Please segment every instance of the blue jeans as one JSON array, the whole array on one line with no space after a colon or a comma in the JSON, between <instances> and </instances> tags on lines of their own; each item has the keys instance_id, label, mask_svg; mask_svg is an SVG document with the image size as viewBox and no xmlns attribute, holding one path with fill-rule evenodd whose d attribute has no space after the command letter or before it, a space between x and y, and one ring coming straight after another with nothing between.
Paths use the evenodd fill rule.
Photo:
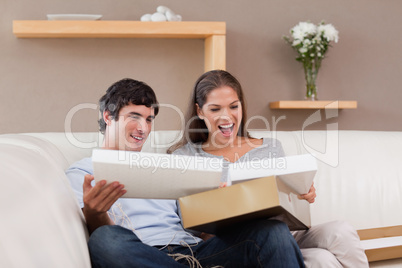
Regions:
<instances>
[{"instance_id":1,"label":"blue jeans","mask_svg":"<svg viewBox=\"0 0 402 268\"><path fill-rule=\"evenodd\" d=\"M170 245L161 250L156 247L146 245L131 231L119 226L101 226L93 232L88 243L93 267L158 267L188 267L187 261L183 259L177 262L167 254L179 254L189 255L193 254L203 267L219 266L228 267L268 267L281 268L304 267L303 259L300 250L297 245L287 226L282 222L274 220L262 220L231 228L225 232L205 241L189 247L178 245Z\"/></svg>"}]
</instances>

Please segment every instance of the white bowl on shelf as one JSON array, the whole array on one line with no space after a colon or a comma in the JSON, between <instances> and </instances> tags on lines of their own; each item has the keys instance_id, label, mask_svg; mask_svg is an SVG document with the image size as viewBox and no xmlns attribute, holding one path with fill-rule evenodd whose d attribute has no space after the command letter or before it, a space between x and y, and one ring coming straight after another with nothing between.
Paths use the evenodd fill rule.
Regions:
<instances>
[{"instance_id":1,"label":"white bowl on shelf","mask_svg":"<svg viewBox=\"0 0 402 268\"><path fill-rule=\"evenodd\" d=\"M47 14L47 19L50 20L100 20L102 17L102 15L83 14Z\"/></svg>"}]
</instances>

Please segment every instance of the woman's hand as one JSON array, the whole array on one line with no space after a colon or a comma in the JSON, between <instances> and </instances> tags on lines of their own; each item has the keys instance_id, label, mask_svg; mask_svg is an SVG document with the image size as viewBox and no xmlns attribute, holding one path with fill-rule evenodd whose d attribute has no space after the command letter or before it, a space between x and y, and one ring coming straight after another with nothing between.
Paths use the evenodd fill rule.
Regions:
<instances>
[{"instance_id":1,"label":"woman's hand","mask_svg":"<svg viewBox=\"0 0 402 268\"><path fill-rule=\"evenodd\" d=\"M299 195L298 197L299 199L303 199L309 202L309 203L313 203L315 202L316 194L316 190L314 186L314 182L313 182L308 193L303 195Z\"/></svg>"},{"instance_id":2,"label":"woman's hand","mask_svg":"<svg viewBox=\"0 0 402 268\"><path fill-rule=\"evenodd\" d=\"M95 186L92 186L91 183L94 179L94 175L86 175L84 180L83 187L83 199L84 205L83 212L85 216L87 222L88 228L90 232L94 231L98 227L105 225L109 225L114 224L113 222L107 214L107 212L111 207L120 197L126 193L126 190L123 189L125 186L117 182L114 182L107 185L105 180L100 181L95 184Z\"/></svg>"}]
</instances>

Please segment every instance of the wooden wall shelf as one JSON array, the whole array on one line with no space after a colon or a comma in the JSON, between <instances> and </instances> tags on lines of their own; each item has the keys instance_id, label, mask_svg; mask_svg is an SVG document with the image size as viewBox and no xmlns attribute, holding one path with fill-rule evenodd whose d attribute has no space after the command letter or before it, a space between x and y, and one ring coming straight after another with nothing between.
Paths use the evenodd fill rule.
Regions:
<instances>
[{"instance_id":1,"label":"wooden wall shelf","mask_svg":"<svg viewBox=\"0 0 402 268\"><path fill-rule=\"evenodd\" d=\"M204 60L205 64L204 69L206 71L214 69L226 69L226 22L195 22L191 21L183 22L152 22L130 21L67 21L27 20L17 20L13 22L13 32L16 37L21 38L174 38L197 39L204 39L205 44L204 51L205 56Z\"/></svg>"},{"instance_id":2,"label":"wooden wall shelf","mask_svg":"<svg viewBox=\"0 0 402 268\"><path fill-rule=\"evenodd\" d=\"M307 101L303 100L301 101L281 101L271 102L268 106L272 109L356 109L357 107L357 101Z\"/></svg>"}]
</instances>

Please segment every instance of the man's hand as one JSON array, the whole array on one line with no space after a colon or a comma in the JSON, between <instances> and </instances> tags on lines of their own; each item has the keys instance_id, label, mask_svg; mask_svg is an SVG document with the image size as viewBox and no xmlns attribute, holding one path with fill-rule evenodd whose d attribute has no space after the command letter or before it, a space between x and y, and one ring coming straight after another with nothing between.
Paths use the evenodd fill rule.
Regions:
<instances>
[{"instance_id":1,"label":"man's hand","mask_svg":"<svg viewBox=\"0 0 402 268\"><path fill-rule=\"evenodd\" d=\"M308 193L303 195L299 195L298 198L300 199L304 199L310 203L314 203L315 201L315 199L317 195L316 196L316 191L314 186L314 182L313 182Z\"/></svg>"},{"instance_id":2,"label":"man's hand","mask_svg":"<svg viewBox=\"0 0 402 268\"><path fill-rule=\"evenodd\" d=\"M105 180L100 181L92 187L91 183L94 179L93 175L86 175L84 180L83 187L83 199L84 205L83 212L85 216L90 233L94 231L97 228L103 225L110 225L114 224L113 222L107 214L107 212L111 207L120 197L126 193L126 190L123 189L125 186L117 182L114 182L107 185Z\"/></svg>"}]
</instances>

